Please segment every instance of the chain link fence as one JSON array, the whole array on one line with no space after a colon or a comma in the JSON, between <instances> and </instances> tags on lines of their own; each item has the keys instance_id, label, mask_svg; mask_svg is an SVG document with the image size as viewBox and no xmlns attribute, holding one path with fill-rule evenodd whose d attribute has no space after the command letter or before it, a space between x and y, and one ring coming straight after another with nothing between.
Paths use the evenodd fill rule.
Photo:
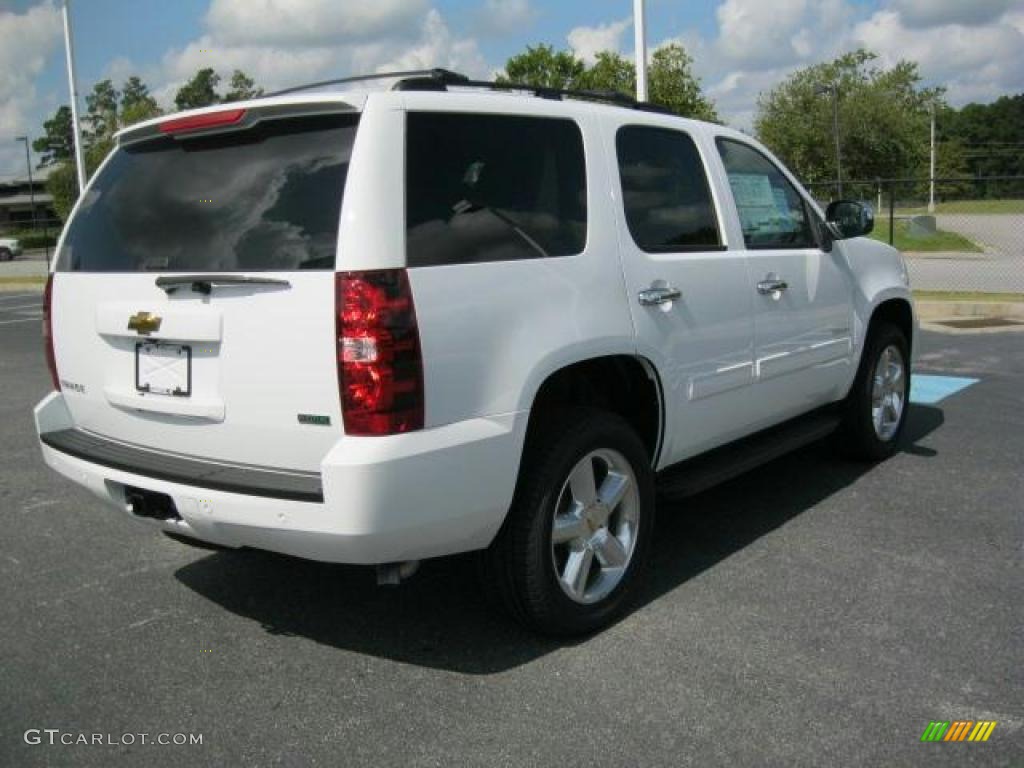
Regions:
<instances>
[{"instance_id":1,"label":"chain link fence","mask_svg":"<svg viewBox=\"0 0 1024 768\"><path fill-rule=\"evenodd\" d=\"M824 207L832 199L856 200L870 205L875 212L875 230L870 237L895 245L906 256L913 289L920 291L1024 294L1024 175L986 177L940 178L934 180L934 206L930 206L932 182L927 178L909 178L842 181L841 192L837 182L812 183L805 186Z\"/></svg>"}]
</instances>

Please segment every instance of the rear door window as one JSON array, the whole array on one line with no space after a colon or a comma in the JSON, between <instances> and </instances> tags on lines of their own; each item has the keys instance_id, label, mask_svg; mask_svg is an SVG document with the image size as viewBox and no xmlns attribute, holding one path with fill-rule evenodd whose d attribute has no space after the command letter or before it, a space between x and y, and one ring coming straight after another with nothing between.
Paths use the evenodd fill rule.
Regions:
<instances>
[{"instance_id":1,"label":"rear door window","mask_svg":"<svg viewBox=\"0 0 1024 768\"><path fill-rule=\"evenodd\" d=\"M334 269L341 204L358 118L357 114L312 116L263 121L246 130L192 138L162 137L118 149L86 195L68 229L58 268L70 272L212 272Z\"/></svg>"},{"instance_id":2,"label":"rear door window","mask_svg":"<svg viewBox=\"0 0 1024 768\"><path fill-rule=\"evenodd\" d=\"M407 117L406 186L407 265L413 267L565 256L582 253L586 242L587 220L586 177L582 134L574 121L563 119L454 113L410 112Z\"/></svg>"},{"instance_id":3,"label":"rear door window","mask_svg":"<svg viewBox=\"0 0 1024 768\"><path fill-rule=\"evenodd\" d=\"M631 236L638 247L647 252L674 252L722 249L716 214L706 174L698 151L691 137L679 131L647 126L624 126L616 133L616 147L626 220Z\"/></svg>"}]
</instances>

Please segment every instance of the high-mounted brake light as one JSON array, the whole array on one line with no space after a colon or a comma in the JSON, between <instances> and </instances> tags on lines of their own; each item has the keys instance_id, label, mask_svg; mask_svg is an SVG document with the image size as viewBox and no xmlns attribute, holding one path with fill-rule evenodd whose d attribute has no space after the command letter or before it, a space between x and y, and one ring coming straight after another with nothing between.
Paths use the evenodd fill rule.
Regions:
<instances>
[{"instance_id":1,"label":"high-mounted brake light","mask_svg":"<svg viewBox=\"0 0 1024 768\"><path fill-rule=\"evenodd\" d=\"M237 124L243 119L246 113L245 109L231 109L173 119L162 122L159 127L161 132L167 134L173 134Z\"/></svg>"},{"instance_id":2,"label":"high-mounted brake light","mask_svg":"<svg viewBox=\"0 0 1024 768\"><path fill-rule=\"evenodd\" d=\"M424 389L421 351L415 309L407 275L404 269L339 273L336 277L336 321L338 374L345 432L352 435L387 435L422 429L424 422Z\"/></svg>"},{"instance_id":3,"label":"high-mounted brake light","mask_svg":"<svg viewBox=\"0 0 1024 768\"><path fill-rule=\"evenodd\" d=\"M52 307L53 277L52 272L48 277L45 285L43 299L43 327L44 351L47 365L55 391L62 391L56 366L52 327Z\"/></svg>"}]
</instances>

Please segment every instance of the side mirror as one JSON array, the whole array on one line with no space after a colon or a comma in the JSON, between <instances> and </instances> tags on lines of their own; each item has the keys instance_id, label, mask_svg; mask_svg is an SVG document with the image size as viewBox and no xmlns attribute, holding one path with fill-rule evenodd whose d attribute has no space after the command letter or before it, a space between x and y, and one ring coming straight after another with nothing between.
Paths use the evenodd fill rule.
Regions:
<instances>
[{"instance_id":1,"label":"side mirror","mask_svg":"<svg viewBox=\"0 0 1024 768\"><path fill-rule=\"evenodd\" d=\"M869 206L853 201L833 201L828 206L826 212L826 225L834 239L846 239L866 235L873 231L874 221L873 210Z\"/></svg>"}]
</instances>

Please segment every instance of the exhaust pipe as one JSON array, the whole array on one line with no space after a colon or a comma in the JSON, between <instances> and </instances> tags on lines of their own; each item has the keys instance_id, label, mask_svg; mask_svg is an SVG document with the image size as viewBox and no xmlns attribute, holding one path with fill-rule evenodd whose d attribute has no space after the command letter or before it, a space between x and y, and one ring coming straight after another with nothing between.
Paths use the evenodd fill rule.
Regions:
<instances>
[{"instance_id":1,"label":"exhaust pipe","mask_svg":"<svg viewBox=\"0 0 1024 768\"><path fill-rule=\"evenodd\" d=\"M403 581L408 579L416 573L420 566L420 560L393 563L379 564L376 571L377 575L377 582L378 586L397 586Z\"/></svg>"}]
</instances>

